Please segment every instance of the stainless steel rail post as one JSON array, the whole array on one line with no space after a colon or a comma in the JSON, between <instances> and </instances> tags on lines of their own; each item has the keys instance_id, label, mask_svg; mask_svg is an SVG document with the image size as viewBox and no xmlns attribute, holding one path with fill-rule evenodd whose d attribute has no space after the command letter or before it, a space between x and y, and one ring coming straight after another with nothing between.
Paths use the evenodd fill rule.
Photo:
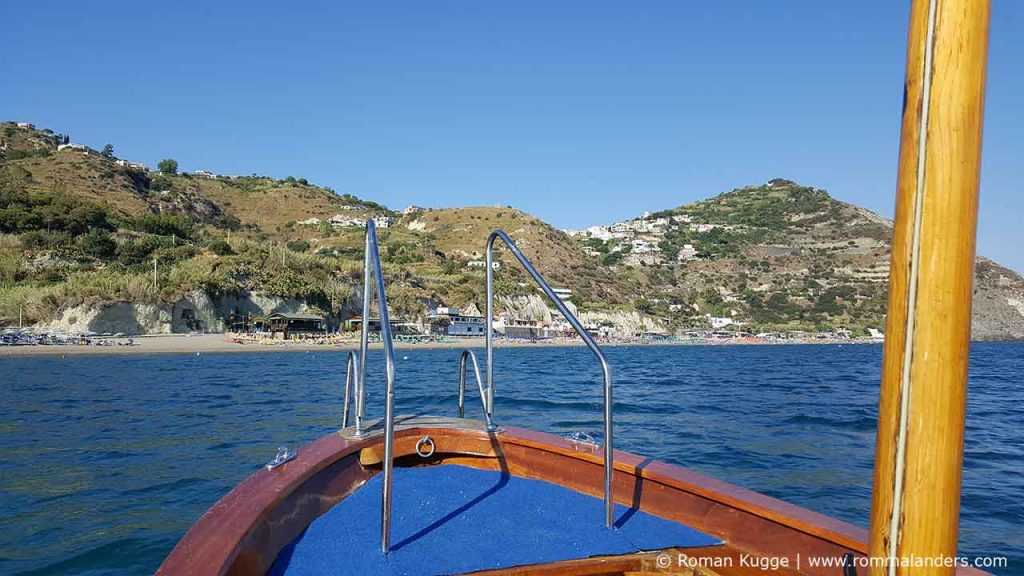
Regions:
<instances>
[{"instance_id":1,"label":"stainless steel rail post","mask_svg":"<svg viewBox=\"0 0 1024 576\"><path fill-rule=\"evenodd\" d=\"M612 383L609 365L603 352L579 321L569 310L544 279L504 231L496 230L489 236L486 247L486 374L489 411L493 414L493 396L494 390L492 370L493 364L493 248L495 240L500 239L579 335L600 363L603 372L604 384L604 484L605 522L608 528L614 528L614 503L612 498L613 458Z\"/></svg>"},{"instance_id":2,"label":"stainless steel rail post","mask_svg":"<svg viewBox=\"0 0 1024 576\"><path fill-rule=\"evenodd\" d=\"M345 385L343 403L342 428L348 427L350 398L353 392L352 388L359 386L358 382L359 378L358 363L358 354L354 351L349 351L347 359L347 363ZM362 411L362 404L358 397L358 391L355 391L357 396L356 403L356 419L361 425Z\"/></svg>"},{"instance_id":3,"label":"stainless steel rail post","mask_svg":"<svg viewBox=\"0 0 1024 576\"><path fill-rule=\"evenodd\" d=\"M376 290L381 327L381 336L386 359L386 385L384 422L385 426L381 520L381 551L385 554L389 553L393 466L394 428L394 392L395 366L390 322L375 225L372 220L368 220L366 225L363 311L358 374L358 389L356 395L356 434L360 435L365 432L362 427L362 413L365 395L365 367L369 338L369 326L371 279Z\"/></svg>"},{"instance_id":4,"label":"stainless steel rail post","mask_svg":"<svg viewBox=\"0 0 1024 576\"><path fill-rule=\"evenodd\" d=\"M464 418L464 407L466 383L467 360L471 360L483 408L486 424L486 428L488 432L495 432L498 430L497 426L493 423L491 413L491 407L488 403L487 394L484 389L478 364L475 354L472 350L467 349L462 352L460 359L459 378L458 410L457 414L459 418Z\"/></svg>"}]
</instances>

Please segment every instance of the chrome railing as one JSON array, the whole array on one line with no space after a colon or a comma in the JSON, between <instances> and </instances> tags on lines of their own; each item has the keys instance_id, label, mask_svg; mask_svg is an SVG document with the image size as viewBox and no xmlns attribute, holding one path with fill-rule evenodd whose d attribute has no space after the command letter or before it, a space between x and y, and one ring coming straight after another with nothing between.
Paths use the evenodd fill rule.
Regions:
<instances>
[{"instance_id":1,"label":"chrome railing","mask_svg":"<svg viewBox=\"0 0 1024 576\"><path fill-rule=\"evenodd\" d=\"M381 335L386 361L386 390L385 395L383 479L381 518L381 551L385 554L389 552L393 467L394 427L394 395L395 365L390 321L375 225L372 220L368 220L366 226L361 337L359 355L350 352L346 377L345 406L343 413L343 426L348 425L348 409L350 382L355 382L355 436L363 436L366 432L363 421L365 394L366 361L368 355L371 300L371 290L375 288L381 328Z\"/></svg>"},{"instance_id":2,"label":"chrome railing","mask_svg":"<svg viewBox=\"0 0 1024 576\"><path fill-rule=\"evenodd\" d=\"M468 361L472 362L475 377L480 396L486 423L486 428L488 432L496 432L498 429L492 420L492 407L489 403L488 398L489 396L484 388L478 363L475 354L472 350L467 349L462 352L460 359L459 378L458 409L457 414L459 418L464 418L465 408L466 373L468 368Z\"/></svg>"},{"instance_id":3,"label":"chrome railing","mask_svg":"<svg viewBox=\"0 0 1024 576\"><path fill-rule=\"evenodd\" d=\"M358 361L359 355L354 351L349 351L347 359L346 375L343 401L342 428L347 428L349 425L349 409L353 386L358 388L359 384L359 378ZM361 394L358 390L355 396L355 408L356 434L362 435L363 404Z\"/></svg>"},{"instance_id":4,"label":"chrome railing","mask_svg":"<svg viewBox=\"0 0 1024 576\"><path fill-rule=\"evenodd\" d=\"M486 365L487 399L486 403L488 416L493 415L493 397L494 391L492 370L493 366L493 248L495 240L500 239L579 335L600 363L603 372L604 386L604 485L605 523L610 529L614 525L614 505L612 497L613 462L612 419L612 383L609 365L603 351L539 273L504 231L496 230L489 236L486 247Z\"/></svg>"}]
</instances>

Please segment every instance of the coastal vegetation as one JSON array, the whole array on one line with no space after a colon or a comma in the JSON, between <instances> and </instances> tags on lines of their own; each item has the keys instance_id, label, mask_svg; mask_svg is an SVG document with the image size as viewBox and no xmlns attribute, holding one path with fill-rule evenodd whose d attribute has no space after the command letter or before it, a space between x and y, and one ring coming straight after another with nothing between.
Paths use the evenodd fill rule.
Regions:
<instances>
[{"instance_id":1,"label":"coastal vegetation","mask_svg":"<svg viewBox=\"0 0 1024 576\"><path fill-rule=\"evenodd\" d=\"M640 313L670 332L707 328L713 322L751 331L848 329L862 335L869 327L884 328L890 222L866 210L836 200L822 190L779 179L730 191L706 200L623 221L607 233L570 235L512 207L412 208L401 214L372 201L312 184L305 177L234 176L181 172L175 159L162 159L156 171L116 158L112 143L96 152L54 132L0 124L0 323L47 321L68 307L103 302L172 303L190 294L242 296L253 293L300 300L313 309L339 319L353 315L362 278L362 229L346 222L377 217L391 224L378 230L393 314L413 319L439 304L483 307L484 246L491 229L505 229L553 285L573 289L571 301L583 311L607 315ZM1024 289L1018 274L984 260L977 281L982 305L998 311L1003 333L1024 335L1023 316L1005 305ZM504 297L538 295L529 277L497 248L496 292Z\"/></svg>"}]
</instances>

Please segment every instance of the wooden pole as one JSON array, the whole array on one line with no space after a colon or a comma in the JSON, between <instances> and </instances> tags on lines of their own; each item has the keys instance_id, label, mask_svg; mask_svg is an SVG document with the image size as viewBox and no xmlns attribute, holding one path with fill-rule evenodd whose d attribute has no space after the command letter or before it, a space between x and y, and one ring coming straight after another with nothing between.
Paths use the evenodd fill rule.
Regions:
<instances>
[{"instance_id":1,"label":"wooden pole","mask_svg":"<svg viewBox=\"0 0 1024 576\"><path fill-rule=\"evenodd\" d=\"M989 9L989 0L913 0L911 12L898 181L897 203L890 275L889 309L883 363L869 551L873 561L870 573L874 576L917 573L954 574L952 567L918 569L901 567L900 562L956 557L973 278ZM883 566L876 559L897 559Z\"/></svg>"}]
</instances>

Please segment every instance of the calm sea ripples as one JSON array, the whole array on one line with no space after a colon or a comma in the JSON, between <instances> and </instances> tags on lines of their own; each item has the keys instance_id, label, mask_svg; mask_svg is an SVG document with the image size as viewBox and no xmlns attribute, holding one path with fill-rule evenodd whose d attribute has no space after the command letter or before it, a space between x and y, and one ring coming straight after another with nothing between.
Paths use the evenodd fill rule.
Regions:
<instances>
[{"instance_id":1,"label":"calm sea ripples","mask_svg":"<svg viewBox=\"0 0 1024 576\"><path fill-rule=\"evenodd\" d=\"M273 456L276 446L306 443L325 434L339 423L345 354L340 352L272 353L2 359L0 367L0 574L151 574L185 531L212 503ZM872 345L822 346L621 347L607 350L615 376L616 447L684 466L864 526L869 514L881 347ZM961 555L1009 557L1011 566L996 573L1024 575L1024 385L1024 344L975 344L972 349L961 528ZM584 348L497 349L495 353L496 421L560 434L580 430L601 435L601 397L598 366ZM399 350L397 390L398 413L455 413L458 352L453 350ZM381 356L371 355L369 416L381 414ZM471 416L479 411L475 389L466 403Z\"/></svg>"}]
</instances>

